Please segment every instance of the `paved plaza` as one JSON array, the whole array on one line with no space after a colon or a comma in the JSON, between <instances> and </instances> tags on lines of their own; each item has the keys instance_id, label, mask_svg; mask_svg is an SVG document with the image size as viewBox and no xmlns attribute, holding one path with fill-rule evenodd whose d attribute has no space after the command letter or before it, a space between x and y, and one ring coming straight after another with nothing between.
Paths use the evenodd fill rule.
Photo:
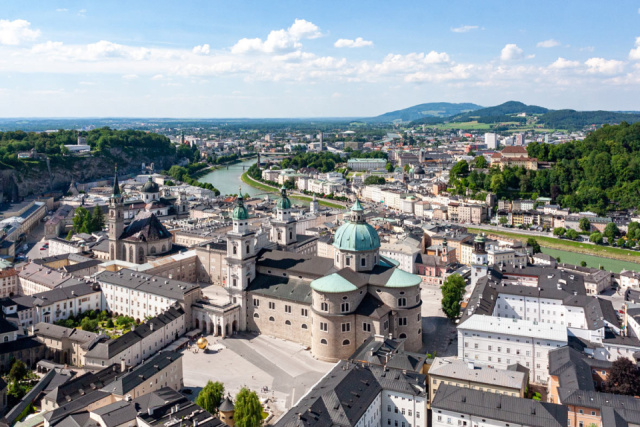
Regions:
<instances>
[{"instance_id":1,"label":"paved plaza","mask_svg":"<svg viewBox=\"0 0 640 427\"><path fill-rule=\"evenodd\" d=\"M206 353L202 351L194 352L194 347L184 350L183 365L185 387L193 390L192 396L194 400L201 388L210 380L224 383L226 391L233 396L244 386L257 392L263 402L268 399L267 404L276 417L291 407L323 376L335 365L317 360L299 344L262 335L255 335L240 333L231 338L222 339L218 337L206 336L211 351Z\"/></svg>"},{"instance_id":2,"label":"paved plaza","mask_svg":"<svg viewBox=\"0 0 640 427\"><path fill-rule=\"evenodd\" d=\"M423 345L422 352L440 356L448 356L457 355L457 337L455 324L448 319L444 314L441 307L441 300L442 296L440 286L421 284L421 295L423 303L422 308Z\"/></svg>"}]
</instances>

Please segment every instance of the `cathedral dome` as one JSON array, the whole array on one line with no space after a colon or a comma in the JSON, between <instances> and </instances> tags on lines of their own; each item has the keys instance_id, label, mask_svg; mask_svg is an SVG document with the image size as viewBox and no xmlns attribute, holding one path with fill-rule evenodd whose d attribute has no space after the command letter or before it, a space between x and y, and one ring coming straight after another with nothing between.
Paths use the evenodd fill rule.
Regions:
<instances>
[{"instance_id":1,"label":"cathedral dome","mask_svg":"<svg viewBox=\"0 0 640 427\"><path fill-rule=\"evenodd\" d=\"M340 250L351 251L370 251L380 248L380 241L379 236L374 227L364 221L351 220L339 227L335 234L333 246ZM360 218L364 210L358 199L350 210Z\"/></svg>"},{"instance_id":2,"label":"cathedral dome","mask_svg":"<svg viewBox=\"0 0 640 427\"><path fill-rule=\"evenodd\" d=\"M281 198L277 201L276 205L277 209L285 210L286 209L290 209L291 207L291 203L286 193L286 188L283 186L281 189Z\"/></svg>"},{"instance_id":3,"label":"cathedral dome","mask_svg":"<svg viewBox=\"0 0 640 427\"><path fill-rule=\"evenodd\" d=\"M143 186L141 190L144 193L158 193L159 191L159 185L152 180L151 175Z\"/></svg>"},{"instance_id":4,"label":"cathedral dome","mask_svg":"<svg viewBox=\"0 0 640 427\"><path fill-rule=\"evenodd\" d=\"M237 200L237 204L234 208L232 212L232 219L235 220L247 220L249 217L247 208L244 205L242 196L240 195Z\"/></svg>"}]
</instances>

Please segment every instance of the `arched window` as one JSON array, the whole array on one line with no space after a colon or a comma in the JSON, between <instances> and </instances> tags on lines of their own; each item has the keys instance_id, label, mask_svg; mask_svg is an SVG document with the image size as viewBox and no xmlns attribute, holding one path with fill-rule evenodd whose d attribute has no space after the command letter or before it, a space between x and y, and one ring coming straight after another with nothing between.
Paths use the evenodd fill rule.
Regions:
<instances>
[{"instance_id":1,"label":"arched window","mask_svg":"<svg viewBox=\"0 0 640 427\"><path fill-rule=\"evenodd\" d=\"M321 305L321 311L323 311L327 312L328 310L328 303L324 302L322 302Z\"/></svg>"},{"instance_id":2,"label":"arched window","mask_svg":"<svg viewBox=\"0 0 640 427\"><path fill-rule=\"evenodd\" d=\"M156 249L153 245L150 250L151 255L152 254L155 254L156 253Z\"/></svg>"},{"instance_id":3,"label":"arched window","mask_svg":"<svg viewBox=\"0 0 640 427\"><path fill-rule=\"evenodd\" d=\"M134 263L134 251L133 247L130 247L129 250L129 262Z\"/></svg>"},{"instance_id":4,"label":"arched window","mask_svg":"<svg viewBox=\"0 0 640 427\"><path fill-rule=\"evenodd\" d=\"M342 345L345 346L350 345L350 341L348 340L343 340Z\"/></svg>"},{"instance_id":5,"label":"arched window","mask_svg":"<svg viewBox=\"0 0 640 427\"><path fill-rule=\"evenodd\" d=\"M270 318L269 316L269 321L272 322L276 321L275 320L273 316L271 316Z\"/></svg>"},{"instance_id":6,"label":"arched window","mask_svg":"<svg viewBox=\"0 0 640 427\"><path fill-rule=\"evenodd\" d=\"M143 265L145 257L144 249L141 247L139 247L138 252L138 263Z\"/></svg>"},{"instance_id":7,"label":"arched window","mask_svg":"<svg viewBox=\"0 0 640 427\"><path fill-rule=\"evenodd\" d=\"M303 329L308 329L307 325L306 324L302 324L301 327Z\"/></svg>"},{"instance_id":8,"label":"arched window","mask_svg":"<svg viewBox=\"0 0 640 427\"><path fill-rule=\"evenodd\" d=\"M281 240L282 236L282 233L279 231L277 235L277 240Z\"/></svg>"},{"instance_id":9,"label":"arched window","mask_svg":"<svg viewBox=\"0 0 640 427\"><path fill-rule=\"evenodd\" d=\"M292 239L293 239L292 235L292 231L290 231L289 234L289 238Z\"/></svg>"},{"instance_id":10,"label":"arched window","mask_svg":"<svg viewBox=\"0 0 640 427\"><path fill-rule=\"evenodd\" d=\"M322 339L320 342L321 344L326 345L327 345L327 341L326 339Z\"/></svg>"},{"instance_id":11,"label":"arched window","mask_svg":"<svg viewBox=\"0 0 640 427\"><path fill-rule=\"evenodd\" d=\"M161 249L163 253L166 251L166 246L164 245L162 245L162 249Z\"/></svg>"},{"instance_id":12,"label":"arched window","mask_svg":"<svg viewBox=\"0 0 640 427\"><path fill-rule=\"evenodd\" d=\"M246 248L246 253L249 254L250 252L250 247L247 243Z\"/></svg>"},{"instance_id":13,"label":"arched window","mask_svg":"<svg viewBox=\"0 0 640 427\"><path fill-rule=\"evenodd\" d=\"M9 337L8 336L4 336L4 337L3 341L6 342L10 341L9 340Z\"/></svg>"},{"instance_id":14,"label":"arched window","mask_svg":"<svg viewBox=\"0 0 640 427\"><path fill-rule=\"evenodd\" d=\"M401 307L405 307L407 305L407 301L405 297L400 297L402 298L398 298L398 306Z\"/></svg>"},{"instance_id":15,"label":"arched window","mask_svg":"<svg viewBox=\"0 0 640 427\"><path fill-rule=\"evenodd\" d=\"M234 256L236 253L237 255L237 249L234 245L233 248L232 252Z\"/></svg>"},{"instance_id":16,"label":"arched window","mask_svg":"<svg viewBox=\"0 0 640 427\"><path fill-rule=\"evenodd\" d=\"M286 325L290 326L291 324L292 323L288 320L286 320L285 322L285 326Z\"/></svg>"},{"instance_id":17,"label":"arched window","mask_svg":"<svg viewBox=\"0 0 640 427\"><path fill-rule=\"evenodd\" d=\"M406 334L405 333L401 333L399 336L400 339L402 339L406 338Z\"/></svg>"},{"instance_id":18,"label":"arched window","mask_svg":"<svg viewBox=\"0 0 640 427\"><path fill-rule=\"evenodd\" d=\"M260 317L258 313L254 313L253 317L255 318L259 318Z\"/></svg>"}]
</instances>

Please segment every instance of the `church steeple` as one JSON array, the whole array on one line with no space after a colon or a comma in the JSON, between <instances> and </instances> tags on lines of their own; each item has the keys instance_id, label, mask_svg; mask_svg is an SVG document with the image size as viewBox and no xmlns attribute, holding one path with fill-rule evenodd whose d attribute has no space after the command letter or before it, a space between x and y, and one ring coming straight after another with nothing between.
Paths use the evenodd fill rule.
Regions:
<instances>
[{"instance_id":1,"label":"church steeple","mask_svg":"<svg viewBox=\"0 0 640 427\"><path fill-rule=\"evenodd\" d=\"M110 252L109 260L119 260L123 259L122 246L118 240L124 231L124 198L122 195L119 184L117 174L117 168L116 166L112 195L109 201L109 216L108 220L109 228L108 233Z\"/></svg>"},{"instance_id":2,"label":"church steeple","mask_svg":"<svg viewBox=\"0 0 640 427\"><path fill-rule=\"evenodd\" d=\"M115 197L121 196L121 192L118 179L117 170L117 164L115 167L115 174L113 188L112 196Z\"/></svg>"}]
</instances>

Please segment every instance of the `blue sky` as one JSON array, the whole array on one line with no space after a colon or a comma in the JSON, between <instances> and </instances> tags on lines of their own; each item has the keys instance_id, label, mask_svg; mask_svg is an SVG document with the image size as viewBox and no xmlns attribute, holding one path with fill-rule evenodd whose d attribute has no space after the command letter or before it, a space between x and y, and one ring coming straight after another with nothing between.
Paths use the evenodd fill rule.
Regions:
<instances>
[{"instance_id":1,"label":"blue sky","mask_svg":"<svg viewBox=\"0 0 640 427\"><path fill-rule=\"evenodd\" d=\"M367 116L426 102L472 102L489 107L512 99L551 108L640 110L640 1L587 1L364 1L104 1L84 2L50 1L0 1L0 117L130 116L135 117L322 117Z\"/></svg>"}]
</instances>

